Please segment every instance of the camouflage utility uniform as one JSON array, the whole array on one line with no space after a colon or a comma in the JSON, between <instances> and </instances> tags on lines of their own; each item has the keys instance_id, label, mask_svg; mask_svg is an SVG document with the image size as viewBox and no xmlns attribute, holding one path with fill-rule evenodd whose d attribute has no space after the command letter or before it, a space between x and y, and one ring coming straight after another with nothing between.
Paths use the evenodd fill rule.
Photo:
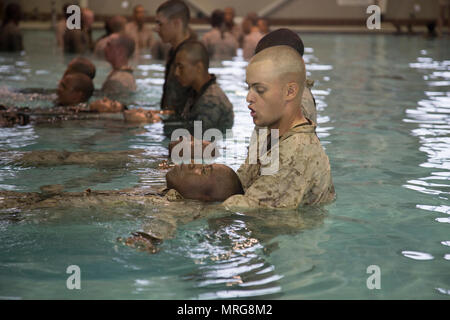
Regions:
<instances>
[{"instance_id":1,"label":"camouflage utility uniform","mask_svg":"<svg viewBox=\"0 0 450 320\"><path fill-rule=\"evenodd\" d=\"M332 180L329 160L316 135L314 123L310 122L308 124L295 126L279 138L279 167L277 172L271 175L261 175L261 169L265 166L258 160L257 164L249 164L249 156L237 172L246 194L230 196L223 204L226 208L296 208L300 205L309 205L330 202L335 198L335 192Z\"/></svg>"},{"instance_id":2,"label":"camouflage utility uniform","mask_svg":"<svg viewBox=\"0 0 450 320\"><path fill-rule=\"evenodd\" d=\"M206 130L212 128L224 129L233 127L234 117L233 107L229 100L218 84L216 82L216 77L211 74L211 79L204 85L198 93L193 93L188 97L187 102L182 115L183 119L190 122L197 121L202 121L202 130Z\"/></svg>"}]
</instances>

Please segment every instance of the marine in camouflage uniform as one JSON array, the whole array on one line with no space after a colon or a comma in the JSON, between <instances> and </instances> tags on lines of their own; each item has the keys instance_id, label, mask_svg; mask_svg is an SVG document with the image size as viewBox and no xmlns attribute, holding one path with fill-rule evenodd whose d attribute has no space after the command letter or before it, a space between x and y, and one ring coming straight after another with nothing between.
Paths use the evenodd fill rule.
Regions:
<instances>
[{"instance_id":1,"label":"marine in camouflage uniform","mask_svg":"<svg viewBox=\"0 0 450 320\"><path fill-rule=\"evenodd\" d=\"M269 175L261 175L261 170L268 167L271 163L263 164L258 160L256 164L249 164L249 155L237 172L243 187L245 194L232 196L222 203L227 209L238 208L279 208L294 209L301 205L310 205L331 202L335 197L335 192L332 180L329 160L315 132L316 125L310 121L306 124L295 126L279 138L279 167L276 173ZM268 150L268 157L272 150Z\"/></svg>"},{"instance_id":2,"label":"marine in camouflage uniform","mask_svg":"<svg viewBox=\"0 0 450 320\"><path fill-rule=\"evenodd\" d=\"M233 107L229 100L218 84L217 84L215 75L210 75L211 79L201 88L200 92L197 93L193 91L187 100L182 116L184 120L188 121L188 128L192 126L194 121L202 121L202 130L204 131L211 128L224 129L231 128L234 121L234 116Z\"/></svg>"},{"instance_id":3,"label":"marine in camouflage uniform","mask_svg":"<svg viewBox=\"0 0 450 320\"><path fill-rule=\"evenodd\" d=\"M175 58L178 51L182 46L185 42L189 41L196 40L197 35L190 31L190 37L184 41L179 44L175 49L173 48L170 49L165 69L165 81L163 87L163 93L161 103L161 110L174 110L177 115L181 115L186 104L187 97L191 94L192 88L188 87L183 87L178 81L175 75Z\"/></svg>"}]
</instances>

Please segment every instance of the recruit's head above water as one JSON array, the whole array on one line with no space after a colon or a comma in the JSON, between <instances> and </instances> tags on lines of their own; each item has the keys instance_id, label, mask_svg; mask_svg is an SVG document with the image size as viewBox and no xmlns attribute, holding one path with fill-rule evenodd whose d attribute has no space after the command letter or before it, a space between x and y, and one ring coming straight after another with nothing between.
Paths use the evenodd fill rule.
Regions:
<instances>
[{"instance_id":1,"label":"recruit's head above water","mask_svg":"<svg viewBox=\"0 0 450 320\"><path fill-rule=\"evenodd\" d=\"M223 201L235 194L243 194L243 190L239 179L235 172L230 168L224 165L220 164L203 165L203 164L184 164L176 166L166 174L167 187L178 191L184 198L205 201Z\"/></svg>"},{"instance_id":2,"label":"recruit's head above water","mask_svg":"<svg viewBox=\"0 0 450 320\"><path fill-rule=\"evenodd\" d=\"M94 112L103 113L113 113L122 112L124 109L124 105L118 101L109 99L110 98L104 97L101 99L99 99L92 102L89 106L90 111Z\"/></svg>"},{"instance_id":3,"label":"recruit's head above water","mask_svg":"<svg viewBox=\"0 0 450 320\"><path fill-rule=\"evenodd\" d=\"M198 92L202 86L207 80L208 76L209 60L208 52L202 43L197 41L190 41L182 44L177 52L175 60L175 75L179 83L184 87L191 87Z\"/></svg>"},{"instance_id":4,"label":"recruit's head above water","mask_svg":"<svg viewBox=\"0 0 450 320\"><path fill-rule=\"evenodd\" d=\"M301 112L301 100L305 84L305 66L302 58L297 51L288 46L275 46L264 50L255 55L251 60L247 68L246 77L246 81L249 89L246 100L249 104L250 114L255 125L272 129L281 129L285 126L289 126L296 120L300 120L303 116Z\"/></svg>"},{"instance_id":5,"label":"recruit's head above water","mask_svg":"<svg viewBox=\"0 0 450 320\"><path fill-rule=\"evenodd\" d=\"M133 39L129 36L125 34L113 33L108 39L104 52L105 54L105 58L113 67L118 69L128 63L128 59L132 56L135 50L135 43Z\"/></svg>"},{"instance_id":6,"label":"recruit's head above water","mask_svg":"<svg viewBox=\"0 0 450 320\"><path fill-rule=\"evenodd\" d=\"M76 73L72 74L69 74L63 77L59 83L57 91L58 100L57 103L64 106L69 105L74 105L79 103L88 101L92 95L94 90L94 86L92 81L87 75L80 73Z\"/></svg>"},{"instance_id":7,"label":"recruit's head above water","mask_svg":"<svg viewBox=\"0 0 450 320\"><path fill-rule=\"evenodd\" d=\"M165 43L170 43L173 45L179 43L179 38L184 35L188 34L188 25L190 17L190 11L187 5L182 1L175 0L171 0L163 3L157 8L155 20L156 24L154 31L157 32L161 39Z\"/></svg>"},{"instance_id":8,"label":"recruit's head above water","mask_svg":"<svg viewBox=\"0 0 450 320\"><path fill-rule=\"evenodd\" d=\"M70 61L64 74L64 76L68 74L78 73L82 73L85 74L93 80L96 74L96 68L94 64L86 58L82 57L76 57Z\"/></svg>"}]
</instances>

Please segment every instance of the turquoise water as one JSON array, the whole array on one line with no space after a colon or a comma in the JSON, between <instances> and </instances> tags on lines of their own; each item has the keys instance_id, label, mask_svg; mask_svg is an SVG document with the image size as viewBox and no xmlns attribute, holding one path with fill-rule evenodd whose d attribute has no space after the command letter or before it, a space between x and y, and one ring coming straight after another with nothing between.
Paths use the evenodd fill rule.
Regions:
<instances>
[{"instance_id":1,"label":"turquoise water","mask_svg":"<svg viewBox=\"0 0 450 320\"><path fill-rule=\"evenodd\" d=\"M163 210L145 210L140 206L63 210L57 209L26 212L7 212L0 215L0 297L7 299L209 299L232 298L317 299L450 299L450 43L448 39L429 40L418 37L379 35L303 35L307 49L305 55L309 77L316 81L313 92L318 105L318 133L329 157L338 198L333 204L320 208L303 208L298 212L216 212L205 218L179 224L175 236L163 242L160 253L151 255L119 245L115 239L140 229L151 216L163 217L171 213ZM31 126L0 129L0 149L20 151L45 150L102 151L144 149L149 156L145 164L110 168L74 166L44 167L21 167L8 164L4 155L0 159L0 189L37 192L40 186L59 183L71 192L89 188L103 190L138 186L159 186L163 184L165 171L157 169L158 159L166 155L168 140L162 136L162 124L152 124L141 127L126 126L119 121L65 122L57 126ZM55 49L51 32L25 32L25 48L33 48L21 56L0 54L0 99L10 102L5 87L24 88L55 88L67 60ZM227 150L234 150L233 156L222 156L218 161L237 169L245 157L247 139L253 127L245 102L245 62L236 59L213 64L212 69L234 106L236 117L232 139L227 140ZM131 103L152 107L159 102L164 67L162 61L153 61L144 53L134 61L139 91ZM77 264L81 270L81 290L68 290L66 267ZM377 265L381 272L381 288L370 290L366 286L367 267ZM95 60L98 71L95 84L98 89L109 71L107 63ZM15 104L35 106L51 104L38 100L14 96Z\"/></svg>"}]
</instances>

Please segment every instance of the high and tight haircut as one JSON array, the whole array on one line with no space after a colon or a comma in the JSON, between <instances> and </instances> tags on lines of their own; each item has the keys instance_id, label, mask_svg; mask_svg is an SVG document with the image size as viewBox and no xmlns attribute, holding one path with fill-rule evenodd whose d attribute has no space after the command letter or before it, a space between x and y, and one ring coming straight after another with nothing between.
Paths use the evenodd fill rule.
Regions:
<instances>
[{"instance_id":1,"label":"high and tight haircut","mask_svg":"<svg viewBox=\"0 0 450 320\"><path fill-rule=\"evenodd\" d=\"M183 51L187 52L189 59L192 64L195 64L199 62L203 65L206 71L208 71L209 65L209 55L207 50L203 43L199 41L187 41L182 44L178 50L178 54L179 53Z\"/></svg>"},{"instance_id":2,"label":"high and tight haircut","mask_svg":"<svg viewBox=\"0 0 450 320\"><path fill-rule=\"evenodd\" d=\"M65 74L76 73L81 73L85 74L93 80L96 74L96 68L94 64L86 58L82 57L78 57L71 60L65 73Z\"/></svg>"},{"instance_id":3,"label":"high and tight haircut","mask_svg":"<svg viewBox=\"0 0 450 320\"><path fill-rule=\"evenodd\" d=\"M168 19L173 19L177 18L181 19L182 23L185 28L187 27L190 19L190 12L189 8L183 1L179 0L170 0L166 2L165 2L159 6L156 12L160 13L166 17Z\"/></svg>"},{"instance_id":4,"label":"high and tight haircut","mask_svg":"<svg viewBox=\"0 0 450 320\"><path fill-rule=\"evenodd\" d=\"M72 73L74 74L69 74L64 77L68 79L69 84L72 88L73 91L81 92L82 96L83 102L88 101L91 96L92 96L94 89L94 85L92 79L90 78L86 75L82 73Z\"/></svg>"}]
</instances>

